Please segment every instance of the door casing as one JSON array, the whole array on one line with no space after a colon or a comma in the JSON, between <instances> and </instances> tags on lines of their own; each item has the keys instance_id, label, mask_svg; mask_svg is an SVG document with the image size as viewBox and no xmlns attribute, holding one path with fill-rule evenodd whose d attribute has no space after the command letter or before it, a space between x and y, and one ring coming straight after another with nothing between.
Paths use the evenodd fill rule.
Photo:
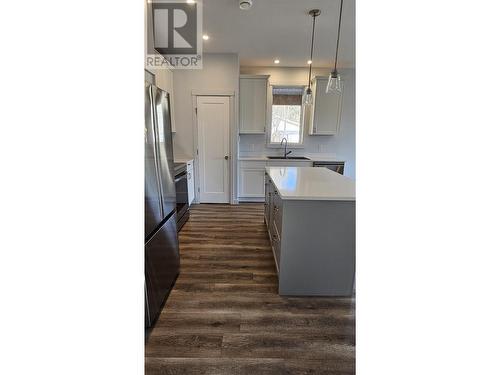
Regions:
<instances>
[{"instance_id":1,"label":"door casing","mask_svg":"<svg viewBox=\"0 0 500 375\"><path fill-rule=\"evenodd\" d=\"M197 106L197 98L201 96L203 97L210 96L220 96L229 98L229 165L228 169L229 175L229 200L230 204L239 204L235 193L237 190L237 183L235 180L235 176L237 176L237 161L234 155L237 155L238 137L235 116L237 116L235 105L235 92L230 90L192 90L192 112L194 155L194 171L195 179L194 183L195 191L195 203L200 203L200 172L199 156L197 151L199 148L198 129Z\"/></svg>"}]
</instances>

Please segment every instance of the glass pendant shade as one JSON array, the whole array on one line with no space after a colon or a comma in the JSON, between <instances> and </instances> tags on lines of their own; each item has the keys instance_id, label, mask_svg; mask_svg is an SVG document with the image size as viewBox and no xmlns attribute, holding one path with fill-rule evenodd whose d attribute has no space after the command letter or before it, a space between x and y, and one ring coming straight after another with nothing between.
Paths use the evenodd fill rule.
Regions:
<instances>
[{"instance_id":1,"label":"glass pendant shade","mask_svg":"<svg viewBox=\"0 0 500 375\"><path fill-rule=\"evenodd\" d=\"M305 95L304 104L307 105L312 105L313 101L313 97L311 88L307 88L306 93L305 91Z\"/></svg>"},{"instance_id":2,"label":"glass pendant shade","mask_svg":"<svg viewBox=\"0 0 500 375\"><path fill-rule=\"evenodd\" d=\"M311 46L310 53L310 57L308 62L309 66L308 82L308 86L305 92L304 105L309 106L313 105L313 97L311 87L311 82L312 66L314 47L315 28L316 18L321 14L321 10L317 9L313 9L309 11L309 15L313 17L312 31Z\"/></svg>"},{"instance_id":3,"label":"glass pendant shade","mask_svg":"<svg viewBox=\"0 0 500 375\"><path fill-rule=\"evenodd\" d=\"M327 94L332 93L342 93L342 86L340 76L337 71L332 71L329 77L328 83L326 88L326 92Z\"/></svg>"},{"instance_id":4,"label":"glass pendant shade","mask_svg":"<svg viewBox=\"0 0 500 375\"><path fill-rule=\"evenodd\" d=\"M337 69L338 56L339 48L339 43L341 30L342 14L343 4L343 0L340 0L339 22L338 23L337 39L336 46L334 62L334 66L333 70L330 75L329 78L326 89L326 93L329 94L338 93L342 93L342 83L339 75Z\"/></svg>"}]
</instances>

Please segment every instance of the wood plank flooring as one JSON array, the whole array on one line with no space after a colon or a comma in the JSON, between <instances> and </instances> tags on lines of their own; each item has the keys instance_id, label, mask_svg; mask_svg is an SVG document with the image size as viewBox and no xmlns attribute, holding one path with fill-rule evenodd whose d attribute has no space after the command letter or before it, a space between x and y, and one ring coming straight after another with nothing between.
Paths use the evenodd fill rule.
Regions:
<instances>
[{"instance_id":1,"label":"wood plank flooring","mask_svg":"<svg viewBox=\"0 0 500 375\"><path fill-rule=\"evenodd\" d=\"M222 205L192 205L190 218L180 233L181 273L155 326L151 332L145 347L145 369L147 375L176 374L345 374L355 374L355 306L353 298L316 298L280 297L277 291L278 281L274 266L274 261L263 218L263 204L241 204L236 206Z\"/></svg>"}]
</instances>

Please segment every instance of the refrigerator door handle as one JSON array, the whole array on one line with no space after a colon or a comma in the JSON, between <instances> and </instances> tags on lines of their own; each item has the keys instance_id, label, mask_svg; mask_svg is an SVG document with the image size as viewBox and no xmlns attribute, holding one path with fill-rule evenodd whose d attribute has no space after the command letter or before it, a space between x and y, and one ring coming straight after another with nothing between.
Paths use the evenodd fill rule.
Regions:
<instances>
[{"instance_id":1,"label":"refrigerator door handle","mask_svg":"<svg viewBox=\"0 0 500 375\"><path fill-rule=\"evenodd\" d=\"M172 140L169 95L159 88L153 87L154 102L155 108L155 128L157 145L158 161L158 176L160 187L161 199L164 217L176 208L176 196L173 155L173 147Z\"/></svg>"},{"instance_id":2,"label":"refrigerator door handle","mask_svg":"<svg viewBox=\"0 0 500 375\"><path fill-rule=\"evenodd\" d=\"M165 215L163 208L163 198L160 180L159 181L160 176L159 155L158 144L159 140L158 133L156 115L156 108L155 97L157 96L153 92L156 86L151 85L151 88L149 92L152 109L152 120L153 124L152 129L153 129L154 147L153 146L154 154L154 160L156 172L156 181L158 189L160 200L160 208L161 216L164 217Z\"/></svg>"},{"instance_id":3,"label":"refrigerator door handle","mask_svg":"<svg viewBox=\"0 0 500 375\"><path fill-rule=\"evenodd\" d=\"M147 321L146 325L147 327L151 326L152 322L151 321L151 315L149 305L148 294L147 289L146 282L144 283L145 297L145 312Z\"/></svg>"}]
</instances>

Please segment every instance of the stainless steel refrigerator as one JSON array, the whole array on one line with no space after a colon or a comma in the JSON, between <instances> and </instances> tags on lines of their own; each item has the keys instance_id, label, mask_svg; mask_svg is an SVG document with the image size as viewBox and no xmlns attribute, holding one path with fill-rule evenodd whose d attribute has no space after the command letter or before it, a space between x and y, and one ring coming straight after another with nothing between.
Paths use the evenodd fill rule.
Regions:
<instances>
[{"instance_id":1,"label":"stainless steel refrigerator","mask_svg":"<svg viewBox=\"0 0 500 375\"><path fill-rule=\"evenodd\" d=\"M145 147L145 311L146 327L150 327L160 312L161 308L176 280L179 270L179 253L176 218L176 192L174 178L173 149L170 116L170 107L168 94L150 83L145 81L145 127L144 131Z\"/></svg>"}]
</instances>

